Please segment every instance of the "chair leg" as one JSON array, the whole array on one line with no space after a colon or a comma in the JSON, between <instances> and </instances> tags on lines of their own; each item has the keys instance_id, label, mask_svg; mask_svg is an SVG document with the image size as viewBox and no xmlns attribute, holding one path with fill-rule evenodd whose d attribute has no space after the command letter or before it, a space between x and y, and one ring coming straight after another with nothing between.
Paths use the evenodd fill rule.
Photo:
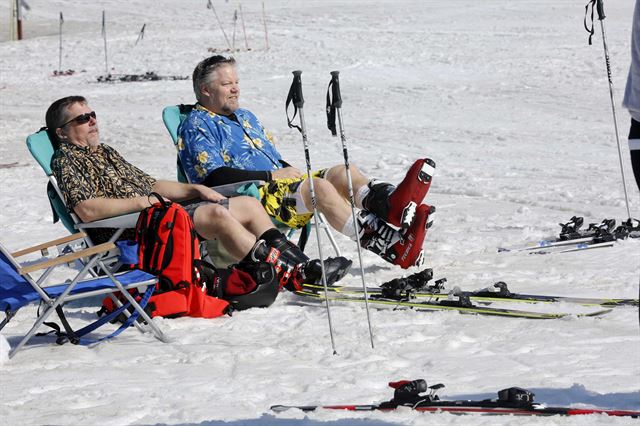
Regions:
<instances>
[{"instance_id":1,"label":"chair leg","mask_svg":"<svg viewBox=\"0 0 640 426\"><path fill-rule=\"evenodd\" d=\"M114 283L118 287L122 294L131 304L139 313L141 317L145 320L155 336L159 340L165 343L169 341L158 327L144 310L135 300L131 295L114 276L113 274L105 269L106 274Z\"/></svg>"},{"instance_id":2,"label":"chair leg","mask_svg":"<svg viewBox=\"0 0 640 426\"><path fill-rule=\"evenodd\" d=\"M22 339L15 348L12 348L9 353L9 358L12 358L27 342L34 335L37 330L55 310L55 306L49 306L40 316L26 335Z\"/></svg>"},{"instance_id":3,"label":"chair leg","mask_svg":"<svg viewBox=\"0 0 640 426\"><path fill-rule=\"evenodd\" d=\"M9 352L9 358L13 357L35 333L40 326L51 314L56 308L62 304L78 282L87 272L91 268L99 261L100 257L99 254L91 259L68 285L66 289L53 301L50 301L46 310L40 315L35 323L28 333L23 338L16 347Z\"/></svg>"},{"instance_id":4,"label":"chair leg","mask_svg":"<svg viewBox=\"0 0 640 426\"><path fill-rule=\"evenodd\" d=\"M0 324L0 331L4 328L9 321L15 316L15 312L12 312L7 309L5 312L5 317L1 323Z\"/></svg>"},{"instance_id":5,"label":"chair leg","mask_svg":"<svg viewBox=\"0 0 640 426\"><path fill-rule=\"evenodd\" d=\"M336 256L341 256L341 252L334 237L333 236L329 227L326 219L322 213L318 213L318 217L319 225L323 228L333 247L336 254Z\"/></svg>"}]
</instances>

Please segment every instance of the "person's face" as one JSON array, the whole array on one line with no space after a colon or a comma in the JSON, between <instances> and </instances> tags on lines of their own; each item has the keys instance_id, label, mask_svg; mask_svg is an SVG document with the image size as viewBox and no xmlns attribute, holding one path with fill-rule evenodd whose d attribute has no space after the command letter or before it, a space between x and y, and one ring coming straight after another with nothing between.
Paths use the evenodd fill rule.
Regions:
<instances>
[{"instance_id":1,"label":"person's face","mask_svg":"<svg viewBox=\"0 0 640 426\"><path fill-rule=\"evenodd\" d=\"M200 102L208 109L216 114L229 115L239 108L239 97L240 93L239 82L236 67L229 65L223 65L209 74L205 83L201 85L201 98Z\"/></svg>"},{"instance_id":2,"label":"person's face","mask_svg":"<svg viewBox=\"0 0 640 426\"><path fill-rule=\"evenodd\" d=\"M56 132L62 141L71 143L78 146L85 147L95 147L99 145L99 132L96 117L85 115L93 112L86 103L74 103L67 108L64 122L67 124L57 129Z\"/></svg>"}]
</instances>

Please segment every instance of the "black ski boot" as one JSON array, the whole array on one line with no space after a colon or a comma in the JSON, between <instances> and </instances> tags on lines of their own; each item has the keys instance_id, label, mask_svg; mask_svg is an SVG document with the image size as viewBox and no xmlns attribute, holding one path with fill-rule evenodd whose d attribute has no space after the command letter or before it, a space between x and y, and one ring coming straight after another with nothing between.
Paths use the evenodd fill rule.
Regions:
<instances>
[{"instance_id":1,"label":"black ski boot","mask_svg":"<svg viewBox=\"0 0 640 426\"><path fill-rule=\"evenodd\" d=\"M302 250L290 241L279 231L272 229L263 234L261 239L257 241L250 253L251 261L265 261L274 265L280 279L280 285L291 291L301 291L303 283L318 284L322 282L322 268L318 259L309 259ZM343 278L350 269L352 262L343 257L324 259L324 264L327 281L327 285L331 285Z\"/></svg>"}]
</instances>

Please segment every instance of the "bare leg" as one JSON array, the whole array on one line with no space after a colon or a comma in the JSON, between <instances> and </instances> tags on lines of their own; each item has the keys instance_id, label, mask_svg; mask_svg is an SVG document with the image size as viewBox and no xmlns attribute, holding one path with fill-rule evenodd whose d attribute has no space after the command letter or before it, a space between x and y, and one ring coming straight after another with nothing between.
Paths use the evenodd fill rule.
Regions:
<instances>
[{"instance_id":1,"label":"bare leg","mask_svg":"<svg viewBox=\"0 0 640 426\"><path fill-rule=\"evenodd\" d=\"M255 236L260 236L269 229L274 228L274 225L269 216L268 216L260 202L256 198L245 196L229 198L229 209L233 217L239 221L243 226Z\"/></svg>"},{"instance_id":2,"label":"bare leg","mask_svg":"<svg viewBox=\"0 0 640 426\"><path fill-rule=\"evenodd\" d=\"M342 197L348 200L348 182L346 176L346 169L344 165L338 165L329 169L325 175L325 179L333 185ZM354 165L350 165L350 173L352 178L353 190L354 196L362 186L367 185L370 179L361 173L359 169Z\"/></svg>"},{"instance_id":3,"label":"bare leg","mask_svg":"<svg viewBox=\"0 0 640 426\"><path fill-rule=\"evenodd\" d=\"M207 239L218 239L233 257L237 259L241 259L248 254L256 241L256 237L239 222L225 207L215 204L207 204L196 209L194 215L194 223L196 231L203 237Z\"/></svg>"},{"instance_id":4,"label":"bare leg","mask_svg":"<svg viewBox=\"0 0 640 426\"><path fill-rule=\"evenodd\" d=\"M314 186L318 211L325 215L330 225L336 230L341 231L351 214L349 206L344 197L340 194L335 186L325 179L314 178ZM307 210L313 211L309 186L309 181L305 180L300 189ZM344 171L344 167L341 169Z\"/></svg>"}]
</instances>

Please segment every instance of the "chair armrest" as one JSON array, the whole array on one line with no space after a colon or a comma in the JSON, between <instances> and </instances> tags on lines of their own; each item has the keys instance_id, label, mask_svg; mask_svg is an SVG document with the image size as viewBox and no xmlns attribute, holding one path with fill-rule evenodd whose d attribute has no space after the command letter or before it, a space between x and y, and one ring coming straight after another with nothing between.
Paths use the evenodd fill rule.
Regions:
<instances>
[{"instance_id":1,"label":"chair armrest","mask_svg":"<svg viewBox=\"0 0 640 426\"><path fill-rule=\"evenodd\" d=\"M80 223L76 224L76 228L80 230L86 229L101 228L135 228L136 223L140 212L135 212L127 214L99 220L91 222Z\"/></svg>"},{"instance_id":2,"label":"chair armrest","mask_svg":"<svg viewBox=\"0 0 640 426\"><path fill-rule=\"evenodd\" d=\"M113 242L108 242L75 252L62 255L55 258L34 263L27 266L18 268L17 272L22 276L35 271L66 263L85 257L91 256L99 253L106 252L117 247Z\"/></svg>"},{"instance_id":3,"label":"chair armrest","mask_svg":"<svg viewBox=\"0 0 640 426\"><path fill-rule=\"evenodd\" d=\"M228 184L211 187L214 190L224 196L227 197L241 195L236 193L237 189L244 185L253 183L257 186L264 184L264 181L258 180L252 180L248 181L235 182Z\"/></svg>"},{"instance_id":4,"label":"chair armrest","mask_svg":"<svg viewBox=\"0 0 640 426\"><path fill-rule=\"evenodd\" d=\"M74 234L44 243L31 247L27 248L11 253L12 257L18 257L52 247L67 243L73 241L85 238L86 234L83 232L79 232Z\"/></svg>"}]
</instances>

